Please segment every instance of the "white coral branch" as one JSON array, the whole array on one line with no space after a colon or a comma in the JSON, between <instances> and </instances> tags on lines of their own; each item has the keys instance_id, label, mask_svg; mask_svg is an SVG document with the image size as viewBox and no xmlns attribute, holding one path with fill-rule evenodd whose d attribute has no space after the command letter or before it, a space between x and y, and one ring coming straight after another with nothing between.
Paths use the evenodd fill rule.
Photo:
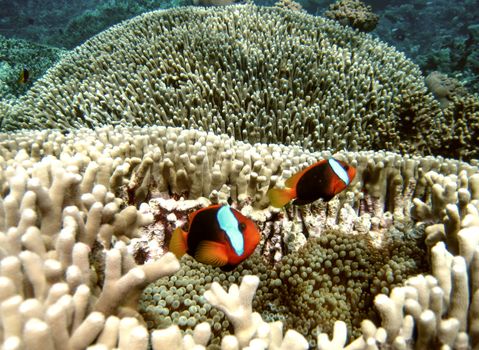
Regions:
<instances>
[{"instance_id":1,"label":"white coral branch","mask_svg":"<svg viewBox=\"0 0 479 350\"><path fill-rule=\"evenodd\" d=\"M241 347L246 346L255 334L258 326L254 321L252 306L252 301L259 283L259 279L257 276L247 275L243 279L239 288L236 284L230 286L228 293L216 282L212 283L210 290L205 292L204 296L209 303L223 311L229 319L233 325L235 333Z\"/></svg>"}]
</instances>

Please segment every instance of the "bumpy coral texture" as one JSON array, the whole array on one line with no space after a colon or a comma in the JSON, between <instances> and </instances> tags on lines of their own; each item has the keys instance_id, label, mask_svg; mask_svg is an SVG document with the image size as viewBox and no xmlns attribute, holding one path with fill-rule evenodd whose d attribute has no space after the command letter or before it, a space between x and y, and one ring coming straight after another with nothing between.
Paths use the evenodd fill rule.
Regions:
<instances>
[{"instance_id":1,"label":"bumpy coral texture","mask_svg":"<svg viewBox=\"0 0 479 350\"><path fill-rule=\"evenodd\" d=\"M426 85L440 103L442 108L446 108L454 99L456 97L463 97L466 95L466 91L460 82L441 73L436 71L432 71L425 79Z\"/></svg>"},{"instance_id":2,"label":"bumpy coral texture","mask_svg":"<svg viewBox=\"0 0 479 350\"><path fill-rule=\"evenodd\" d=\"M341 0L330 5L328 11L324 12L326 17L336 20L343 25L348 25L354 28L367 32L374 30L379 20L379 16L373 13L371 6L366 5L364 2L357 0Z\"/></svg>"},{"instance_id":3,"label":"bumpy coral texture","mask_svg":"<svg viewBox=\"0 0 479 350\"><path fill-rule=\"evenodd\" d=\"M0 204L1 252L0 274L3 339L5 346L39 344L46 349L84 349L91 345L146 349L150 341L153 349L206 346L211 336L216 344L226 329L235 333L221 338L222 349L236 348L230 344L296 349L307 349L307 342L301 334L290 329L284 334L278 318L299 329L319 349L342 348L347 342L348 327L360 336L352 341L357 349L366 349L366 344L385 347L394 344L447 344L456 348L477 343L477 276L467 271L478 271L479 181L478 168L462 162L431 157L407 157L385 152L341 152L334 155L358 167L357 178L349 189L328 203L318 203L300 211L268 209L265 193L268 187L283 183L292 173L331 153L311 153L299 147L242 143L227 137L198 131L166 128L111 128L80 130L67 135L52 131L1 134ZM261 277L244 276L239 287L241 269L228 274L186 258L180 274L160 285L146 287L141 303L149 325L166 326L176 318L180 327L194 326L184 338L177 325L148 332L137 309L141 290L162 275L174 273L179 267L172 254L165 254L164 243L171 228L185 224L186 214L199 207L228 200L260 225L263 235L258 255L241 266ZM404 280L423 263L417 249L425 253L431 248L431 276L424 273ZM427 248L416 247L408 232L417 223L425 228ZM309 314L312 304L320 306L321 314ZM380 320L371 313L373 295ZM231 284L228 294L216 281ZM361 302L354 303L361 287ZM336 314L343 318L332 326ZM178 193L189 195L191 199L179 198ZM362 320L366 315L376 321ZM128 197L135 206L127 206Z\"/></svg>"},{"instance_id":4,"label":"bumpy coral texture","mask_svg":"<svg viewBox=\"0 0 479 350\"><path fill-rule=\"evenodd\" d=\"M213 335L212 344L220 344L221 337L233 332L230 323L222 312L215 309L202 297L203 293L210 288L211 282L218 282L226 289L233 283L239 284L242 277L253 274L261 279L252 308L268 321L283 321L286 329L294 329L306 336L312 346L316 346L316 336L321 332L332 333L333 324L330 320L340 319L345 321L354 336L360 335L360 322L365 318L379 320L373 308L373 298L380 293L388 294L393 287L401 284L411 276L427 270L423 245L416 235L411 232L401 237L392 238L379 249L373 246L370 235L345 235L337 231L329 231L322 234L320 238L311 238L305 246L298 251L285 256L277 266L272 266L257 254L245 261L234 272L222 272L217 269L198 263L188 257L181 260L182 266L179 272L170 278L163 278L148 286L141 297L139 309L150 329L160 329L177 323L183 330L190 330L201 322L207 321L211 324Z\"/></svg>"},{"instance_id":5,"label":"bumpy coral texture","mask_svg":"<svg viewBox=\"0 0 479 350\"><path fill-rule=\"evenodd\" d=\"M415 95L418 108L413 123L419 123L429 130L434 130L434 116L440 109L431 94L427 93L418 67L394 49L371 37L348 29L323 18L280 9L249 6L232 6L223 8L186 8L148 13L118 25L98 35L76 49L55 67L17 104L8 110L1 123L3 129L34 128L53 128L68 129L73 127L125 123L136 125L155 125L180 126L225 133L238 139L253 142L295 143L311 149L380 149L422 151L433 142L426 137L420 137L417 129L404 134L398 127L404 107L403 91Z\"/></svg>"},{"instance_id":6,"label":"bumpy coral texture","mask_svg":"<svg viewBox=\"0 0 479 350\"><path fill-rule=\"evenodd\" d=\"M305 11L300 3L290 0L280 0L275 3L276 8L277 7L287 9L294 11Z\"/></svg>"},{"instance_id":7,"label":"bumpy coral texture","mask_svg":"<svg viewBox=\"0 0 479 350\"><path fill-rule=\"evenodd\" d=\"M395 51L365 35L351 32L326 20L284 10L234 6L226 9L188 9L146 14L98 35L63 60L17 105L0 106L5 129L57 127L62 131L42 130L0 134L0 335L3 348L80 349L90 348L171 349L206 347L212 334L223 349L252 348L307 349L306 338L319 349L348 349L417 348L463 349L479 345L479 173L476 165L437 157L421 157L380 151L338 152L333 155L357 167L358 175L348 189L328 203L318 202L304 208L279 210L268 207L267 190L314 162L334 154L330 151L313 152L306 148L345 147L351 149L383 147L405 150L438 151L442 145L420 135L443 118L453 126L445 141L459 136L460 151L471 156L467 118L477 112L474 101L455 102L455 114L444 113L426 92L416 67ZM209 204L229 202L261 226L262 238L257 254L243 264L259 277L247 275L240 280L240 270L227 274L185 258L182 270L162 285L149 285L143 295L144 314L149 326L166 326L176 318L179 325L148 332L138 308L140 293L150 283L181 268L172 254L164 252L172 229L185 224L189 212ZM415 246L412 234L423 232L426 246ZM155 123L195 127L191 129L144 126ZM425 257L430 261L431 271L407 277L421 271ZM301 331L283 330L278 318ZM184 337L178 327L196 326ZM223 131L231 135L202 132L199 128ZM325 312L310 315L311 304ZM216 281L231 284L227 293ZM137 124L142 127L118 127L123 123ZM360 337L348 340L348 329ZM68 131L81 125L95 128ZM191 287L185 280L199 278ZM373 304L380 317L370 312ZM406 127L411 120L417 128ZM268 144L252 141L276 141Z\"/></svg>"},{"instance_id":8,"label":"bumpy coral texture","mask_svg":"<svg viewBox=\"0 0 479 350\"><path fill-rule=\"evenodd\" d=\"M444 140L444 144L442 152L444 156L463 159L464 160L473 160L479 158L479 149L476 144L479 138L479 100L478 96L468 95L464 97L455 97L445 110L440 120L439 127Z\"/></svg>"}]
</instances>

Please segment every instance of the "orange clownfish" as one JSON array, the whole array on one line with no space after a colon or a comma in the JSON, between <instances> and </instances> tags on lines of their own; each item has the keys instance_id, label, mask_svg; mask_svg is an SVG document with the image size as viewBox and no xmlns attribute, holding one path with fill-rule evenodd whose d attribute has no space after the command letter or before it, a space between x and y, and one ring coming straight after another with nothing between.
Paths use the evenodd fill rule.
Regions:
<instances>
[{"instance_id":1,"label":"orange clownfish","mask_svg":"<svg viewBox=\"0 0 479 350\"><path fill-rule=\"evenodd\" d=\"M282 189L275 188L268 190L268 195L271 205L278 208L282 207L294 199L293 205L302 205L312 203L320 198L327 202L347 187L354 178L356 174L356 169L342 161L333 158L329 158L315 163L301 171L295 174L285 181L286 188Z\"/></svg>"},{"instance_id":2,"label":"orange clownfish","mask_svg":"<svg viewBox=\"0 0 479 350\"><path fill-rule=\"evenodd\" d=\"M188 232L183 231L180 227L176 228L172 235L169 245L169 250L179 258L187 253L198 261L202 263L218 267L225 271L231 271L239 264L253 253L260 240L260 234L258 229L254 222L236 210L227 205L212 205L193 212L189 218L189 228Z\"/></svg>"}]
</instances>

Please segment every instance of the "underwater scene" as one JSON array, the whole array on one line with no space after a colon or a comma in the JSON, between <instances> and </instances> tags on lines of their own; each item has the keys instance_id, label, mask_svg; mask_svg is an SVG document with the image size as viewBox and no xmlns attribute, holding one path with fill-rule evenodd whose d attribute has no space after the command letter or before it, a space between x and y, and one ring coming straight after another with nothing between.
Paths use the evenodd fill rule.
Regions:
<instances>
[{"instance_id":1,"label":"underwater scene","mask_svg":"<svg viewBox=\"0 0 479 350\"><path fill-rule=\"evenodd\" d=\"M260 0L256 1L214 0L12 0L0 5L0 342L2 350L168 350L173 349L270 350L479 350L479 7L476 0L447 1L403 0Z\"/></svg>"}]
</instances>

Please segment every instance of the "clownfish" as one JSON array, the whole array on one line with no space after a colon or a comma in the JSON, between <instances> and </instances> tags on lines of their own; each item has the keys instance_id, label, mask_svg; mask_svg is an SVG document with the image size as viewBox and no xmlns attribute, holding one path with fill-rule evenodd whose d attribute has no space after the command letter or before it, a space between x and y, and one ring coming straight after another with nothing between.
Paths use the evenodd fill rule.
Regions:
<instances>
[{"instance_id":1,"label":"clownfish","mask_svg":"<svg viewBox=\"0 0 479 350\"><path fill-rule=\"evenodd\" d=\"M225 271L231 271L239 264L253 253L260 240L260 234L258 229L254 222L236 210L227 205L212 205L193 212L189 217L189 227L188 232L183 231L180 227L176 228L172 235L169 245L169 250L175 254L178 259L186 253L193 257L198 261L202 263L218 267Z\"/></svg>"},{"instance_id":2,"label":"clownfish","mask_svg":"<svg viewBox=\"0 0 479 350\"><path fill-rule=\"evenodd\" d=\"M268 195L271 205L278 208L282 207L294 199L293 205L302 205L312 203L320 198L326 201L331 200L334 196L342 191L349 185L356 175L356 169L342 161L333 158L325 159L313 164L289 178L285 182L286 188L281 189L275 188L269 190Z\"/></svg>"}]
</instances>

